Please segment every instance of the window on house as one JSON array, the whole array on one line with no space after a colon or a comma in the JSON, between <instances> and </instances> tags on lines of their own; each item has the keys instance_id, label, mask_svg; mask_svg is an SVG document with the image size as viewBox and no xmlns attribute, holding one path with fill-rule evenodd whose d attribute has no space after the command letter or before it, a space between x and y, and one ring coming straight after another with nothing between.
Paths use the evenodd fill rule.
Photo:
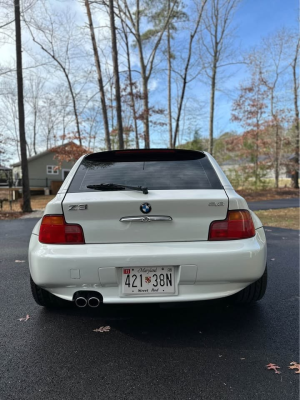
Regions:
<instances>
[{"instance_id":1,"label":"window on house","mask_svg":"<svg viewBox=\"0 0 300 400\"><path fill-rule=\"evenodd\" d=\"M56 165L47 165L47 174L53 174L58 175L59 172Z\"/></svg>"}]
</instances>

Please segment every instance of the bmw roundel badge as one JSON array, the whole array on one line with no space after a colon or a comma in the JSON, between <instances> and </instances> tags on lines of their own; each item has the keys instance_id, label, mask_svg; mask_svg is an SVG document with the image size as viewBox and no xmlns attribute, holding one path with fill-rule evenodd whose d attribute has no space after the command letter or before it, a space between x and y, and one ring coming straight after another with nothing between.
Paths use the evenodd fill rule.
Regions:
<instances>
[{"instance_id":1,"label":"bmw roundel badge","mask_svg":"<svg viewBox=\"0 0 300 400\"><path fill-rule=\"evenodd\" d=\"M151 212L152 208L150 204L148 203L143 203L140 207L141 212L145 214L147 214Z\"/></svg>"}]
</instances>

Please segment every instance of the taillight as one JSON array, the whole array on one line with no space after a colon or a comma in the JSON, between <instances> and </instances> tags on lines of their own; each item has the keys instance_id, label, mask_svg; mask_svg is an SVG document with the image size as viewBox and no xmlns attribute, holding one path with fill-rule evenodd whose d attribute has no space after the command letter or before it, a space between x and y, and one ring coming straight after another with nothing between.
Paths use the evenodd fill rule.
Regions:
<instances>
[{"instance_id":1,"label":"taillight","mask_svg":"<svg viewBox=\"0 0 300 400\"><path fill-rule=\"evenodd\" d=\"M248 210L229 210L227 216L226 220L217 221L213 221L210 226L209 235L209 241L234 240L250 238L255 236L255 229L251 215Z\"/></svg>"},{"instance_id":2,"label":"taillight","mask_svg":"<svg viewBox=\"0 0 300 400\"><path fill-rule=\"evenodd\" d=\"M47 244L83 244L85 243L83 231L81 226L77 224L67 224L63 216L59 215L44 215L40 228L39 235L39 242Z\"/></svg>"}]
</instances>

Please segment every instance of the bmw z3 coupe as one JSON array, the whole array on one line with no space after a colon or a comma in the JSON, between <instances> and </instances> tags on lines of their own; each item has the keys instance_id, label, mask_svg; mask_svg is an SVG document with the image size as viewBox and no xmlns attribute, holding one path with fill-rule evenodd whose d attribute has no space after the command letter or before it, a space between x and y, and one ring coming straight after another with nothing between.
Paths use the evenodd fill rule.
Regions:
<instances>
[{"instance_id":1,"label":"bmw z3 coupe","mask_svg":"<svg viewBox=\"0 0 300 400\"><path fill-rule=\"evenodd\" d=\"M161 149L100 152L83 156L77 161L54 199L47 204L43 217L33 229L29 247L29 260L32 294L38 304L45 307L60 306L74 302L79 307L98 307L100 303L153 303L207 300L230 296L240 303L250 303L261 299L265 293L267 282L266 251L266 240L261 221L249 208L245 200L237 194L214 158L206 152Z\"/></svg>"}]
</instances>

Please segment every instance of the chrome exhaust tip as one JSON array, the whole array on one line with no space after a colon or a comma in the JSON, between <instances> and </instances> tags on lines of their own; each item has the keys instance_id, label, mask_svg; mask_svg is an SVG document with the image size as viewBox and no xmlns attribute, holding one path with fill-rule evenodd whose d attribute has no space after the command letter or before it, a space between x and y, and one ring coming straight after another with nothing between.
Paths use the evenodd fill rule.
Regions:
<instances>
[{"instance_id":1,"label":"chrome exhaust tip","mask_svg":"<svg viewBox=\"0 0 300 400\"><path fill-rule=\"evenodd\" d=\"M87 299L84 297L80 296L75 299L75 303L77 307L82 308L86 307L88 303Z\"/></svg>"},{"instance_id":2,"label":"chrome exhaust tip","mask_svg":"<svg viewBox=\"0 0 300 400\"><path fill-rule=\"evenodd\" d=\"M98 307L100 303L100 299L96 297L90 297L88 300L88 305L92 308L96 308Z\"/></svg>"}]
</instances>

